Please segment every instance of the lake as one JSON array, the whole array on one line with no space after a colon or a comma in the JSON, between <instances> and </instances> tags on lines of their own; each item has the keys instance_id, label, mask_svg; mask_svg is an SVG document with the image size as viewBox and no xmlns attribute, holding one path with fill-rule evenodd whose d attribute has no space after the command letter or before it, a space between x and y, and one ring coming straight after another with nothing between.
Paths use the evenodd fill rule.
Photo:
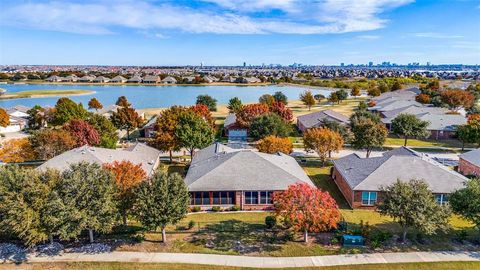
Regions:
<instances>
[{"instance_id":1,"label":"lake","mask_svg":"<svg viewBox=\"0 0 480 270\"><path fill-rule=\"evenodd\" d=\"M6 89L8 93L33 90L58 90L79 89L96 91L92 94L68 97L77 102L82 102L85 106L92 97L96 97L104 106L114 104L119 96L125 95L135 108L158 108L169 107L173 105L182 105L186 106L194 104L198 95L207 94L217 99L218 104L227 104L230 99L236 96L240 98L243 103L257 102L260 96L267 93L273 94L277 91L281 91L291 100L298 100L300 93L307 89L303 87L273 85L263 86L169 86L117 85L93 85L71 84L66 85L54 84L7 84L0 87ZM16 105L22 105L30 107L35 105L46 106L54 106L59 97L48 97L44 98L32 98L0 100L0 107L7 108ZM311 88L313 94L322 94L327 97L332 89L326 88Z\"/></svg>"}]
</instances>

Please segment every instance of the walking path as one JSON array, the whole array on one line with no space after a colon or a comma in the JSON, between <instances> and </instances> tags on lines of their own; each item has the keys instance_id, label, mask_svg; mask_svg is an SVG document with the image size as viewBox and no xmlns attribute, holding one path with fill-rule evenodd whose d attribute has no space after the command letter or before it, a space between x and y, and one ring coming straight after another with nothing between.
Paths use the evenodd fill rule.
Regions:
<instances>
[{"instance_id":1,"label":"walking path","mask_svg":"<svg viewBox=\"0 0 480 270\"><path fill-rule=\"evenodd\" d=\"M415 262L433 262L456 261L480 261L480 252L464 252L456 251L434 252L385 253L359 254L322 256L300 257L256 257L224 255L173 253L122 252L114 252L95 254L73 253L65 253L60 255L40 257L28 256L27 261L31 263L52 262L122 262L149 263L174 263L197 264L225 266L266 268L295 267L311 267L326 266L347 265L370 264L406 263Z\"/></svg>"}]
</instances>

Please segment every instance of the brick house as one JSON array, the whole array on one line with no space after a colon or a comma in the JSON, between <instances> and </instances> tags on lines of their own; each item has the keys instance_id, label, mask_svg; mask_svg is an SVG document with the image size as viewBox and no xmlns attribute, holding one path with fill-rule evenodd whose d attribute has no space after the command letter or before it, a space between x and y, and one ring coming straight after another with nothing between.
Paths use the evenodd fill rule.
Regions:
<instances>
[{"instance_id":1,"label":"brick house","mask_svg":"<svg viewBox=\"0 0 480 270\"><path fill-rule=\"evenodd\" d=\"M238 124L236 120L236 115L233 113L229 113L231 114L228 114L224 122L224 127L223 131L224 135L225 136L229 138L229 141L238 141L245 142L247 139L248 133L248 129L244 128L239 125Z\"/></svg>"},{"instance_id":2,"label":"brick house","mask_svg":"<svg viewBox=\"0 0 480 270\"><path fill-rule=\"evenodd\" d=\"M297 127L302 133L311 128L320 127L325 120L334 121L344 125L348 125L349 121L348 117L340 113L336 112L332 110L325 110L323 111L315 112L297 117Z\"/></svg>"},{"instance_id":3,"label":"brick house","mask_svg":"<svg viewBox=\"0 0 480 270\"><path fill-rule=\"evenodd\" d=\"M315 186L293 157L281 153L277 154L269 154L243 149L234 149L219 143L215 143L201 150L195 154L185 179L191 198L190 206L199 206L206 211L217 205L225 209L236 205L242 210L267 210L273 208L272 196L274 192L286 190L288 186L301 181Z\"/></svg>"},{"instance_id":4,"label":"brick house","mask_svg":"<svg viewBox=\"0 0 480 270\"><path fill-rule=\"evenodd\" d=\"M477 150L470 151L459 156L459 160L458 171L464 175L468 176L471 175L480 176L480 149L475 149Z\"/></svg>"},{"instance_id":5,"label":"brick house","mask_svg":"<svg viewBox=\"0 0 480 270\"><path fill-rule=\"evenodd\" d=\"M346 200L352 208L371 209L375 209L377 204L382 201L381 187L390 185L394 183L399 179L403 181L407 181L413 179L421 179L426 181L439 204L443 204L448 202L448 195L454 191L462 187L466 178L431 159L406 147L402 147L384 153L382 157L362 158L355 153L333 161L334 167L332 173L332 178L342 193Z\"/></svg>"}]
</instances>

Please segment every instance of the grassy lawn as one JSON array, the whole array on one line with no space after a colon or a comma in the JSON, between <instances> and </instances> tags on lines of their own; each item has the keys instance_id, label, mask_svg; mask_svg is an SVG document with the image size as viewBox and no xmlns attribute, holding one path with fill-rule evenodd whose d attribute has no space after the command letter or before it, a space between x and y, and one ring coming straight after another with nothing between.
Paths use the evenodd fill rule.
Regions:
<instances>
[{"instance_id":1,"label":"grassy lawn","mask_svg":"<svg viewBox=\"0 0 480 270\"><path fill-rule=\"evenodd\" d=\"M454 139L444 140L433 140L425 139L421 140L417 139L408 139L407 144L407 146L416 147L446 147L461 148L463 144L459 141ZM386 139L384 146L403 146L404 144L404 140L405 139L391 136ZM464 146L467 147L474 147L476 146L469 144Z\"/></svg>"},{"instance_id":2,"label":"grassy lawn","mask_svg":"<svg viewBox=\"0 0 480 270\"><path fill-rule=\"evenodd\" d=\"M51 96L63 96L74 95L91 94L95 92L90 90L71 89L73 90L36 90L24 91L12 93L8 93L2 96L0 96L0 99L6 99L23 98Z\"/></svg>"},{"instance_id":3,"label":"grassy lawn","mask_svg":"<svg viewBox=\"0 0 480 270\"><path fill-rule=\"evenodd\" d=\"M65 269L74 270L87 270L91 269L100 270L135 270L139 269L150 270L198 270L229 270L252 269L260 269L258 268L248 268L205 265L177 264L159 264L147 263L143 264L137 263L122 263L108 262L104 263L94 262L79 262L75 263L53 263L31 264L23 264L17 267L10 265L0 265L0 269L16 269L49 270ZM438 262L434 263L412 263L390 264L374 264L366 265L344 266L322 267L282 268L284 269L313 270L313 269L332 270L347 270L351 269L360 270L428 270L432 269L441 270L452 270L475 269L480 269L480 262ZM263 270L268 268L259 268ZM274 268L277 269L283 269L281 268Z\"/></svg>"}]
</instances>

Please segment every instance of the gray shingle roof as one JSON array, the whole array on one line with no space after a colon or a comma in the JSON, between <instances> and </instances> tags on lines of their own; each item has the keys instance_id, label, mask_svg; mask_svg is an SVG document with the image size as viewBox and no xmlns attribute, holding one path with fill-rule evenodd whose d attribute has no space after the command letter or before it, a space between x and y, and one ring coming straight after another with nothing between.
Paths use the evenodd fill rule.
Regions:
<instances>
[{"instance_id":1,"label":"gray shingle roof","mask_svg":"<svg viewBox=\"0 0 480 270\"><path fill-rule=\"evenodd\" d=\"M224 127L227 128L232 125L236 123L236 114L232 113L231 113L229 114L228 114L224 121Z\"/></svg>"},{"instance_id":2,"label":"gray shingle roof","mask_svg":"<svg viewBox=\"0 0 480 270\"><path fill-rule=\"evenodd\" d=\"M160 151L141 143L138 143L131 147L119 149L111 149L86 146L79 147L63 153L47 161L37 168L39 170L43 170L47 168L53 168L62 171L68 169L71 164L83 161L100 164L110 163L114 161L122 161L124 160L132 162L134 164L141 164L143 170L149 175L151 175L158 164L160 155Z\"/></svg>"},{"instance_id":3,"label":"gray shingle roof","mask_svg":"<svg viewBox=\"0 0 480 270\"><path fill-rule=\"evenodd\" d=\"M245 149L233 149L218 143L215 143L197 153L194 158L185 179L190 191L218 191L223 190L227 191L244 190L285 190L288 186L297 182L304 182L313 186L314 185L295 159L285 154L267 154Z\"/></svg>"},{"instance_id":4,"label":"gray shingle roof","mask_svg":"<svg viewBox=\"0 0 480 270\"><path fill-rule=\"evenodd\" d=\"M459 157L477 166L480 166L480 147L479 149L473 150L466 153L460 155Z\"/></svg>"},{"instance_id":5,"label":"gray shingle roof","mask_svg":"<svg viewBox=\"0 0 480 270\"><path fill-rule=\"evenodd\" d=\"M308 114L300 116L296 119L306 128L319 127L324 119L327 119L335 121L344 124L348 124L350 119L346 116L342 114L332 110L323 110L325 111L321 111Z\"/></svg>"},{"instance_id":6,"label":"gray shingle roof","mask_svg":"<svg viewBox=\"0 0 480 270\"><path fill-rule=\"evenodd\" d=\"M367 190L378 191L382 186L386 186L394 183L399 179L405 181L412 179L422 179L427 182L433 193L450 193L457 189L461 188L466 178L459 174L450 170L439 163L408 148L403 147L385 153L382 157L366 158L361 158L357 155L353 154L333 161L335 167L342 175L352 190Z\"/></svg>"},{"instance_id":7,"label":"gray shingle roof","mask_svg":"<svg viewBox=\"0 0 480 270\"><path fill-rule=\"evenodd\" d=\"M420 116L419 118L424 121L428 121L430 125L426 128L429 130L454 131L460 125L467 124L467 118L461 115L451 114L432 114L428 113Z\"/></svg>"}]
</instances>

